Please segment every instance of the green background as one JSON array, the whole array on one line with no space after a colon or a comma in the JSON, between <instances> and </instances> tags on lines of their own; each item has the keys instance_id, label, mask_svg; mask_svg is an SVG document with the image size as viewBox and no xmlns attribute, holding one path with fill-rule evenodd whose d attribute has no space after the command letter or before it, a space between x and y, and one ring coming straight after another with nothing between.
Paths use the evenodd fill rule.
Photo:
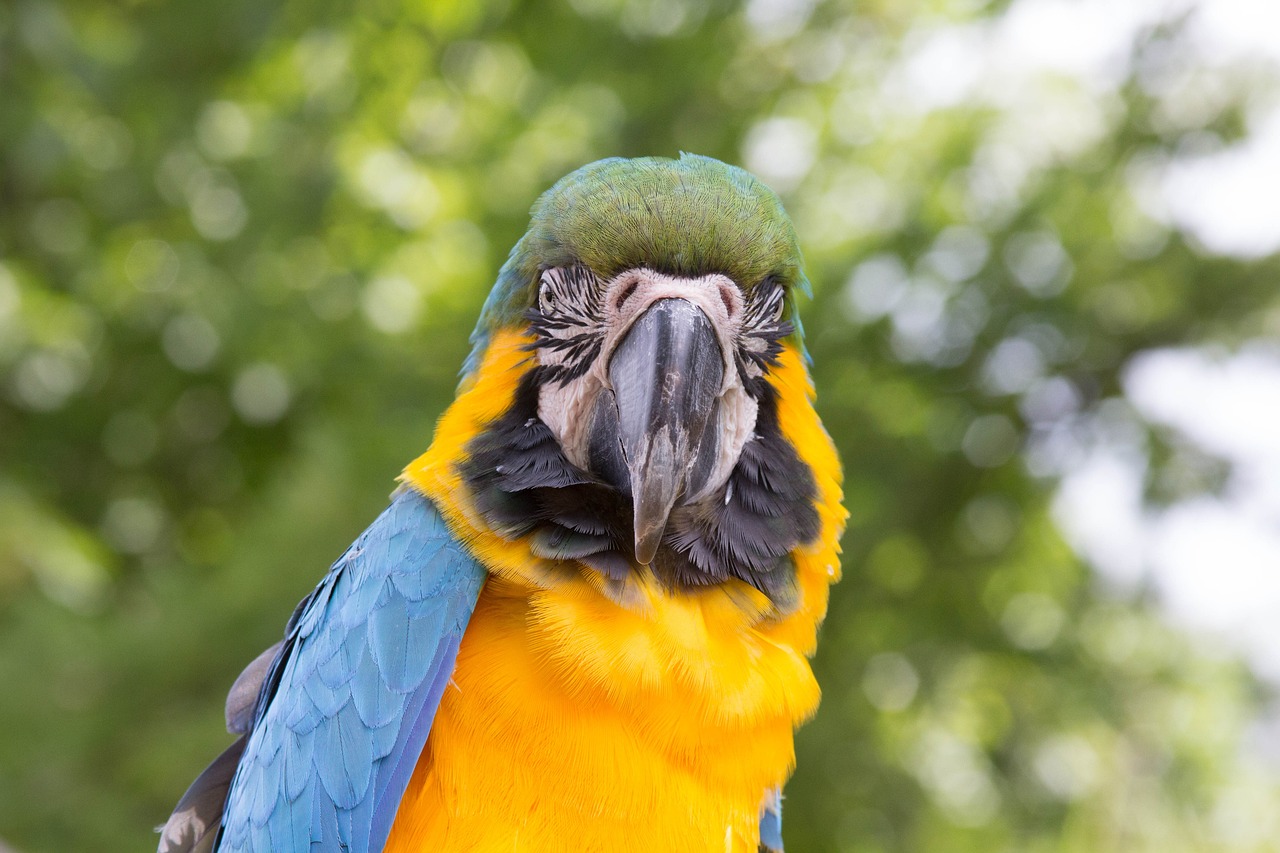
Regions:
<instances>
[{"instance_id":1,"label":"green background","mask_svg":"<svg viewBox=\"0 0 1280 853\"><path fill-rule=\"evenodd\" d=\"M1134 171L1195 141L1239 139L1247 100L1275 82L1251 68L1217 72L1211 104L1173 116L1153 80L1180 71L1186 36L1179 21L1139 33L1117 67L1121 83L1101 100L1068 76L1044 80L1045 104L1020 112L1039 148L1006 142L1010 111L986 102L886 111L892 69L920 27L998 18L999 2L701 2L678 0L456 3L397 0L125 0L84 3L19 0L0 4L0 786L0 841L28 851L145 849L186 784L226 744L221 699L242 665L278 637L290 609L385 502L399 468L423 449L449 399L479 305L538 193L567 171L601 156L698 152L738 163L759 159L797 221L815 297L802 306L824 420L843 453L851 518L844 567L816 661L825 703L798 737L799 768L787 791L785 831L790 851L1237 851L1273 849L1277 776L1246 753L1244 735L1267 695L1242 665L1165 625L1145 594L1111 594L1058 534L1049 511L1060 470L1031 464L1020 450L1052 432L1122 422L1140 433L1152 507L1222 486L1225 465L1136 416L1121 398L1120 370L1135 353L1162 345L1231 345L1277 332L1277 261L1214 258L1145 213L1132 192ZM991 380L991 356L1010 341L1034 374L1017 388ZM1075 100L1097 119L1089 132L1054 119L1055 105ZM887 317L874 301L890 291L908 300Z\"/></svg>"}]
</instances>

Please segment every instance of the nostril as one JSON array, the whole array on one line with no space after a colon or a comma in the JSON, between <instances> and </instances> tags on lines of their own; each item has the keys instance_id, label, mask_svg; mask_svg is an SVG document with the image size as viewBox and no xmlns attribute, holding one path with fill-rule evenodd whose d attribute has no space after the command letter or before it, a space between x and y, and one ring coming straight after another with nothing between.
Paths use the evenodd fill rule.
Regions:
<instances>
[{"instance_id":1,"label":"nostril","mask_svg":"<svg viewBox=\"0 0 1280 853\"><path fill-rule=\"evenodd\" d=\"M625 304L635 292L638 285L638 281L632 280L623 289L619 294L615 301L615 309L621 311Z\"/></svg>"},{"instance_id":2,"label":"nostril","mask_svg":"<svg viewBox=\"0 0 1280 853\"><path fill-rule=\"evenodd\" d=\"M734 318L737 303L732 285L722 284L719 288L719 295L722 302L730 319Z\"/></svg>"}]
</instances>

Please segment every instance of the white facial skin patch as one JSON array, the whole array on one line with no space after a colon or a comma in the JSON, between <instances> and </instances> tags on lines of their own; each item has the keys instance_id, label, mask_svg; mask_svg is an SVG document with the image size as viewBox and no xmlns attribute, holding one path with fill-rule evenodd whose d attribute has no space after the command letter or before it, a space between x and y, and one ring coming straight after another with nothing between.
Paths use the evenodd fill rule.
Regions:
<instances>
[{"instance_id":1,"label":"white facial skin patch","mask_svg":"<svg viewBox=\"0 0 1280 853\"><path fill-rule=\"evenodd\" d=\"M683 299L703 313L714 330L723 362L723 378L718 394L717 422L708 426L707 436L718 436L716 457L708 479L698 493L682 496L681 504L696 503L724 486L756 424L757 401L744 389L736 355L740 347L752 347L757 341L744 335L748 314L742 293L734 282L720 273L693 278L671 276L645 268L626 270L605 283L555 268L544 273L539 295L540 310L555 321L547 325L546 334L566 346L540 347L537 352L541 365L564 366L575 356L570 341L590 339L599 349L581 374L565 382L549 381L540 388L538 415L557 438L568 459L579 468L588 469L588 447L591 417L600 392L612 389L607 370L612 355L637 320L658 300ZM755 373L754 364L747 359L748 369Z\"/></svg>"}]
</instances>

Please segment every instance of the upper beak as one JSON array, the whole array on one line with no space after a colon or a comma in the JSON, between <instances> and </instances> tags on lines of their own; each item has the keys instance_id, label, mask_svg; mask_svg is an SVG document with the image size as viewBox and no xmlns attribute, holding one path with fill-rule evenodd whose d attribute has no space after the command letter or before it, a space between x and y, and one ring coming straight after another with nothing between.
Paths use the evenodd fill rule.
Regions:
<instances>
[{"instance_id":1,"label":"upper beak","mask_svg":"<svg viewBox=\"0 0 1280 853\"><path fill-rule=\"evenodd\" d=\"M683 298L662 298L650 305L634 322L612 354L607 369L616 407L617 437L633 504L635 556L642 565L651 563L660 544L673 505L683 494L696 492L711 472L717 451L716 431L706 429L717 409L724 376L724 360L714 327L702 310Z\"/></svg>"}]
</instances>

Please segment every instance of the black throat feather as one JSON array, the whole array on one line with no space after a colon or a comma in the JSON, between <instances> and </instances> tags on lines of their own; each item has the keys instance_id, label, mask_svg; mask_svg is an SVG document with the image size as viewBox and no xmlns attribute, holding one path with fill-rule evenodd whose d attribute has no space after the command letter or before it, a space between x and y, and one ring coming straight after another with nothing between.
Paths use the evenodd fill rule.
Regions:
<instances>
[{"instance_id":1,"label":"black throat feather","mask_svg":"<svg viewBox=\"0 0 1280 853\"><path fill-rule=\"evenodd\" d=\"M758 402L757 425L725 485L702 502L675 506L651 568L660 581L674 589L698 588L738 578L764 593L780 613L793 609L796 598L796 572L790 551L816 538L819 532L814 475L780 431L776 392L762 375L747 381L747 389ZM472 493L475 507L495 532L510 539L527 538L534 554L550 560L577 561L598 571L609 584L624 584L634 570L631 497L567 459L549 428L537 416L539 384L560 379L539 365L522 376L509 410L470 441L459 471Z\"/></svg>"}]
</instances>

